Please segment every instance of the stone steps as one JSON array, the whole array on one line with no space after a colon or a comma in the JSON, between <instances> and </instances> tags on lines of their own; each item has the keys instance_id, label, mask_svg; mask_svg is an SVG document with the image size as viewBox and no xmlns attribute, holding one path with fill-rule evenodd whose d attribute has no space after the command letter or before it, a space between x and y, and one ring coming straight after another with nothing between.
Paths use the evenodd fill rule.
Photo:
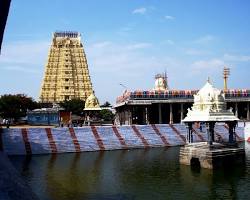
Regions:
<instances>
[{"instance_id":1,"label":"stone steps","mask_svg":"<svg viewBox=\"0 0 250 200\"><path fill-rule=\"evenodd\" d=\"M119 149L138 148L173 146L185 145L187 132L185 125L179 124L170 125L166 124L156 124L154 125L145 125L123 126L101 126L66 128L42 128L12 129L2 129L1 138L2 148L7 154L12 155L41 154L55 153L76 152L88 151L111 150ZM215 129L217 137L221 137L224 141L228 141L228 136L227 129L222 126L216 126ZM195 129L196 133L193 133L194 138L194 142L207 141L207 132L200 132L200 129ZM239 138L244 138L244 129L238 127L237 132Z\"/></svg>"}]
</instances>

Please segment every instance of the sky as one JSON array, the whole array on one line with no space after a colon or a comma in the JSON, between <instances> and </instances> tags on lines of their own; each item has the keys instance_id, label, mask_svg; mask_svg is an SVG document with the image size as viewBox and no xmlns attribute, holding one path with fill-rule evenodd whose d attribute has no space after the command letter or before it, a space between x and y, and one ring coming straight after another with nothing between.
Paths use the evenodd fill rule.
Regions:
<instances>
[{"instance_id":1,"label":"sky","mask_svg":"<svg viewBox=\"0 0 250 200\"><path fill-rule=\"evenodd\" d=\"M223 88L222 70L226 66L230 68L228 87L232 89L250 89L250 0L244 0L239 1L233 0L127 0L77 0L71 1L67 0L12 0L4 36L0 58L0 95L23 93L38 100L49 49L52 41L52 33L56 31L79 31L82 36L82 41L87 58L92 83L96 94L101 104L108 101L114 104L116 97L122 94L125 89L132 90L148 90L154 87L154 76L158 73L167 72L169 89L199 89L204 85L208 76L216 88Z\"/></svg>"}]
</instances>

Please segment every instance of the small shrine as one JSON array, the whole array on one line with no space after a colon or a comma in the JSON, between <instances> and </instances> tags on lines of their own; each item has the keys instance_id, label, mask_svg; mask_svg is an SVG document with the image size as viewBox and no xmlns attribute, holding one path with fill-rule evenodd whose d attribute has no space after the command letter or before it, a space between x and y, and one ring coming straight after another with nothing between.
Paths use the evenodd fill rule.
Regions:
<instances>
[{"instance_id":1,"label":"small shrine","mask_svg":"<svg viewBox=\"0 0 250 200\"><path fill-rule=\"evenodd\" d=\"M97 98L94 94L95 93L91 93L86 100L85 105L84 112L85 110L85 124L89 125L94 122L97 122L98 120L98 118L96 116L97 113L101 110L98 99Z\"/></svg>"},{"instance_id":2,"label":"small shrine","mask_svg":"<svg viewBox=\"0 0 250 200\"><path fill-rule=\"evenodd\" d=\"M101 110L100 105L99 107L99 102L97 98L94 94L95 93L91 93L86 100L85 105L85 106L84 110L89 111L97 110Z\"/></svg>"},{"instance_id":3,"label":"small shrine","mask_svg":"<svg viewBox=\"0 0 250 200\"><path fill-rule=\"evenodd\" d=\"M187 135L186 139L188 144L181 148L180 155L180 163L182 164L191 165L194 160L198 162L200 166L204 168L208 168L212 169L224 164L224 161L243 161L245 152L243 148L239 148L236 142L235 128L239 119L233 114L232 109L227 110L226 108L225 97L223 91L213 87L213 86L208 78L207 83L203 86L195 96L194 94L194 103L191 109L189 109L186 118L182 122L186 123L187 129ZM214 131L214 127L217 122L224 123L227 128L228 126L229 137L227 143L219 143L215 142ZM196 122L206 124L207 136L207 142L193 143L193 126Z\"/></svg>"}]
</instances>

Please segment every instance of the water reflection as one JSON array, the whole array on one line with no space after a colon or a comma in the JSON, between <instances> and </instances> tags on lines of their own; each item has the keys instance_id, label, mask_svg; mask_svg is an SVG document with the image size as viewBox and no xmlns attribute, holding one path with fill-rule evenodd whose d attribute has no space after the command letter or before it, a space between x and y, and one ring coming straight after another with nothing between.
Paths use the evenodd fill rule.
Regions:
<instances>
[{"instance_id":1,"label":"water reflection","mask_svg":"<svg viewBox=\"0 0 250 200\"><path fill-rule=\"evenodd\" d=\"M89 152L77 154L46 155L40 156L34 156L30 158L22 157L11 157L11 160L22 175L29 183L34 191L43 199L47 200L82 199L174 199L243 199L249 193L250 183L249 157L247 157L247 163L246 167L234 167L228 166L228 168L214 171L204 169L196 170L190 168L189 166L179 165L179 147L172 147L167 149L163 148L112 151L102 152Z\"/></svg>"}]
</instances>

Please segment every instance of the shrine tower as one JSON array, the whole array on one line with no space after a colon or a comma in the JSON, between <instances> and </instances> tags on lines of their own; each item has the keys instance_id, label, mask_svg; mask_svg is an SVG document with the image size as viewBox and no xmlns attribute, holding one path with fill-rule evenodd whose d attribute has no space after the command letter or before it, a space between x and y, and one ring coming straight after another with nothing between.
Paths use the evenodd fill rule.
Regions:
<instances>
[{"instance_id":1,"label":"shrine tower","mask_svg":"<svg viewBox=\"0 0 250 200\"><path fill-rule=\"evenodd\" d=\"M40 97L40 101L46 103L57 103L75 98L78 98L85 101L94 91L93 90L88 68L86 56L81 41L81 37L80 33L76 32L54 32L52 43L49 51L48 58L47 62L45 66L45 73L41 88Z\"/></svg>"}]
</instances>

